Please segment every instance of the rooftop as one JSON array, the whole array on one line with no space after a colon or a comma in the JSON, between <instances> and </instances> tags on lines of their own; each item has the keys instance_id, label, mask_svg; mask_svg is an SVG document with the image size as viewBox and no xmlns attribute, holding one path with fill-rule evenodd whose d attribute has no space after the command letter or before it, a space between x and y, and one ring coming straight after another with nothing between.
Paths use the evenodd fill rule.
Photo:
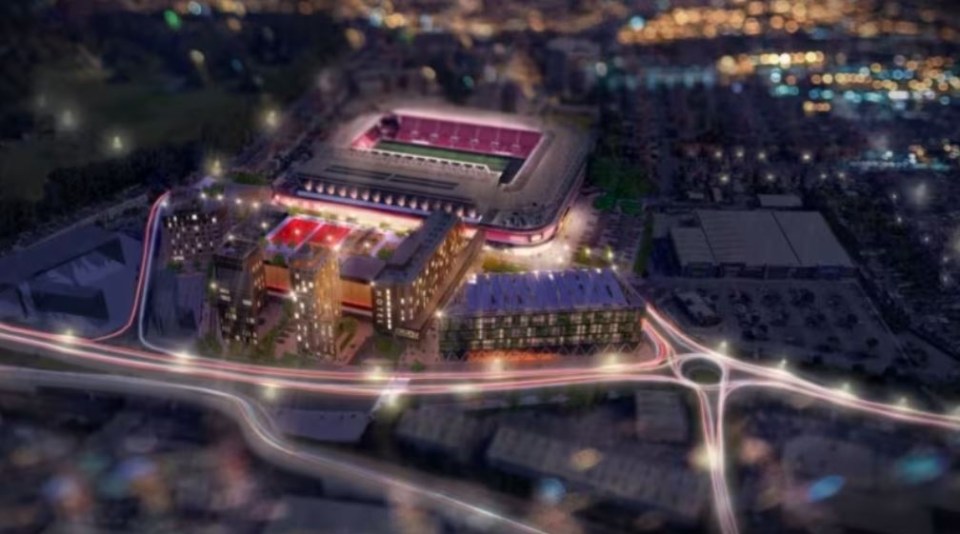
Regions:
<instances>
[{"instance_id":1,"label":"rooftop","mask_svg":"<svg viewBox=\"0 0 960 534\"><path fill-rule=\"evenodd\" d=\"M420 228L404 240L389 259L384 270L378 275L378 280L389 282L404 282L413 280L421 273L426 262L443 242L450 231L454 229L459 221L458 216L442 212L435 212L426 218Z\"/></svg>"},{"instance_id":2,"label":"rooftop","mask_svg":"<svg viewBox=\"0 0 960 534\"><path fill-rule=\"evenodd\" d=\"M108 231L96 226L84 226L71 230L0 259L0 318L17 320L47 328L71 328L85 335L95 335L118 327L132 303L141 252L141 243L123 234Z\"/></svg>"},{"instance_id":3,"label":"rooftop","mask_svg":"<svg viewBox=\"0 0 960 534\"><path fill-rule=\"evenodd\" d=\"M340 268L341 278L344 279L368 283L374 281L386 265L384 261L372 256L359 256L351 256L342 261Z\"/></svg>"},{"instance_id":4,"label":"rooftop","mask_svg":"<svg viewBox=\"0 0 960 534\"><path fill-rule=\"evenodd\" d=\"M551 312L644 306L642 299L623 283L612 269L577 270L537 273L484 274L471 279L460 288L444 312L450 315L467 315L523 311Z\"/></svg>"},{"instance_id":5,"label":"rooftop","mask_svg":"<svg viewBox=\"0 0 960 534\"><path fill-rule=\"evenodd\" d=\"M798 195L790 194L759 194L757 196L760 206L764 208L782 209L799 208L803 207L803 201Z\"/></svg>"},{"instance_id":6,"label":"rooftop","mask_svg":"<svg viewBox=\"0 0 960 534\"><path fill-rule=\"evenodd\" d=\"M701 263L724 264L741 264L749 266L806 267L853 267L851 260L828 226L820 213L812 211L732 210L696 210L698 227L673 227L670 231L670 236L681 264Z\"/></svg>"},{"instance_id":7,"label":"rooftop","mask_svg":"<svg viewBox=\"0 0 960 534\"><path fill-rule=\"evenodd\" d=\"M259 245L256 241L240 238L233 238L225 241L216 251L216 256L238 260L242 260L248 257L259 249Z\"/></svg>"},{"instance_id":8,"label":"rooftop","mask_svg":"<svg viewBox=\"0 0 960 534\"><path fill-rule=\"evenodd\" d=\"M504 467L516 469L528 475L558 477L619 501L658 507L683 520L695 520L702 512L707 503L709 482L706 476L679 465L668 465L625 453L600 450L598 463L589 469L578 469L573 460L584 446L573 441L558 439L517 428L501 427L496 433L487 452L489 460Z\"/></svg>"}]
</instances>

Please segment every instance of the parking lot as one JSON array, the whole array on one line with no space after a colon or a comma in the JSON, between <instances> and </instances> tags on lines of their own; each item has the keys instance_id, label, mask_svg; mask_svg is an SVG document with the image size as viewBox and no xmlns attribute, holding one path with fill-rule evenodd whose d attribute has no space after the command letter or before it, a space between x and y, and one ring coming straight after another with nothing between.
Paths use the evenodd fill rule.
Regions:
<instances>
[{"instance_id":1,"label":"parking lot","mask_svg":"<svg viewBox=\"0 0 960 534\"><path fill-rule=\"evenodd\" d=\"M701 338L716 343L726 342L728 349L745 358L778 361L785 358L792 362L822 363L832 367L855 368L877 373L882 372L888 365L901 363L898 339L891 334L858 284L854 281L760 280L730 279L689 279L671 278L658 280L655 292L657 303L683 322L686 329ZM674 296L674 291L694 291L719 315L719 323L711 326L698 324L690 318Z\"/></svg>"}]
</instances>

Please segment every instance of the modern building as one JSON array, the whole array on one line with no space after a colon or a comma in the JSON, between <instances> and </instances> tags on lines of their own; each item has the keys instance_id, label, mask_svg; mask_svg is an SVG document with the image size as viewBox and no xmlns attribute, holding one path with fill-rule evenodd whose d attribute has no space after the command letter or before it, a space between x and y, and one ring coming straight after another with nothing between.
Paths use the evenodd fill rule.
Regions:
<instances>
[{"instance_id":1,"label":"modern building","mask_svg":"<svg viewBox=\"0 0 960 534\"><path fill-rule=\"evenodd\" d=\"M599 350L633 351L641 341L644 301L611 269L585 269L544 273L490 274L475 276L462 286L439 316L439 350L448 358L465 358L470 352L490 350L526 350L574 353L593 353Z\"/></svg>"},{"instance_id":2,"label":"modern building","mask_svg":"<svg viewBox=\"0 0 960 534\"><path fill-rule=\"evenodd\" d=\"M373 256L350 256L342 261L340 273L343 306L356 313L367 315L373 314L373 286L376 279L386 266L386 262Z\"/></svg>"},{"instance_id":3,"label":"modern building","mask_svg":"<svg viewBox=\"0 0 960 534\"><path fill-rule=\"evenodd\" d=\"M212 199L201 198L201 192L191 189L181 189L172 193L169 202L171 206L168 212L162 217L163 235L162 249L165 260L169 262L206 264L223 241L227 225L227 211L223 203Z\"/></svg>"},{"instance_id":4,"label":"modern building","mask_svg":"<svg viewBox=\"0 0 960 534\"><path fill-rule=\"evenodd\" d=\"M308 246L302 248L289 259L289 267L293 294L296 298L294 316L298 349L303 354L330 359L336 358L339 353L337 343L337 328L341 314L341 294L338 260L335 251L319 246Z\"/></svg>"},{"instance_id":5,"label":"modern building","mask_svg":"<svg viewBox=\"0 0 960 534\"><path fill-rule=\"evenodd\" d=\"M723 276L760 278L835 278L855 275L855 268L850 258L820 213L811 211L733 210L696 210L691 224L670 228L669 236L677 262L684 276L704 277Z\"/></svg>"},{"instance_id":6,"label":"modern building","mask_svg":"<svg viewBox=\"0 0 960 534\"><path fill-rule=\"evenodd\" d=\"M266 291L264 268L263 250L257 242L243 239L228 239L216 252L213 257L214 273L213 289L216 295L216 305L222 338L227 341L251 344L258 340L257 329L259 314L264 302Z\"/></svg>"},{"instance_id":7,"label":"modern building","mask_svg":"<svg viewBox=\"0 0 960 534\"><path fill-rule=\"evenodd\" d=\"M374 302L373 315L375 328L380 331L418 340L422 330L442 299L454 288L481 249L483 241L483 232L476 232L472 238L467 238L461 221L458 216L444 212L435 212L425 219L421 227L402 242L394 252L374 282Z\"/></svg>"}]
</instances>

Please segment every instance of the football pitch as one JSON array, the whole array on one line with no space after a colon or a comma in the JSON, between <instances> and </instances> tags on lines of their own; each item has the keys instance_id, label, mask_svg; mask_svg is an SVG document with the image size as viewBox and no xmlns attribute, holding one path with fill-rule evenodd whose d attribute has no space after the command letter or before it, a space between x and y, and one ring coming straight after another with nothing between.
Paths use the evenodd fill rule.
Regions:
<instances>
[{"instance_id":1,"label":"football pitch","mask_svg":"<svg viewBox=\"0 0 960 534\"><path fill-rule=\"evenodd\" d=\"M492 171L499 172L504 171L510 163L512 158L439 148L428 146L387 141L382 141L376 144L376 149L425 157L477 164L486 164Z\"/></svg>"}]
</instances>

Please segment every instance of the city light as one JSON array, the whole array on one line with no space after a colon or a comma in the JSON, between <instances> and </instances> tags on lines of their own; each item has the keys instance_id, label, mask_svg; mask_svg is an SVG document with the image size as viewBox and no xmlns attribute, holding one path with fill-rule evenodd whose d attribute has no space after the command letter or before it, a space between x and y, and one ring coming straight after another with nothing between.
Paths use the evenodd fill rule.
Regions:
<instances>
[{"instance_id":1,"label":"city light","mask_svg":"<svg viewBox=\"0 0 960 534\"><path fill-rule=\"evenodd\" d=\"M280 386L275 383L271 382L264 382L261 387L262 391L262 395L265 400L272 401L277 400L280 394Z\"/></svg>"},{"instance_id":2,"label":"city light","mask_svg":"<svg viewBox=\"0 0 960 534\"><path fill-rule=\"evenodd\" d=\"M61 341L66 345L70 345L76 342L77 339L72 329L66 329L60 336Z\"/></svg>"},{"instance_id":3,"label":"city light","mask_svg":"<svg viewBox=\"0 0 960 534\"><path fill-rule=\"evenodd\" d=\"M115 153L119 153L125 151L125 145L124 141L120 135L113 135L110 140L110 149Z\"/></svg>"}]
</instances>

